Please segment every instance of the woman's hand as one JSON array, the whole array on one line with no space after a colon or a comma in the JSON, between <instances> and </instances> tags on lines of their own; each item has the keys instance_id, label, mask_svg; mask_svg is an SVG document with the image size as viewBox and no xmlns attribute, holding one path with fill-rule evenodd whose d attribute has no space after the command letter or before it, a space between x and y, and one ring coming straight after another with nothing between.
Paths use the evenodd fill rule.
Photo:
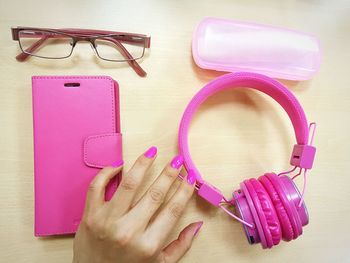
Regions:
<instances>
[{"instance_id":1,"label":"woman's hand","mask_svg":"<svg viewBox=\"0 0 350 263\"><path fill-rule=\"evenodd\" d=\"M187 203L193 194L195 179L192 173L188 174L174 194L160 210L160 206L164 203L166 195L176 179L183 164L182 156L177 156L169 163L147 191L139 200L134 199L147 171L153 163L157 153L157 148L152 147L138 158L134 165L122 179L119 188L109 202L104 201L105 188L109 181L121 171L122 166L104 168L94 179L89 187L84 214L74 241L74 263L100 263L111 262L115 263L150 262L158 262L167 263L179 261L191 246L193 240L203 222L192 223L183 229L178 238L166 246L165 242L168 236L182 214Z\"/></svg>"}]
</instances>

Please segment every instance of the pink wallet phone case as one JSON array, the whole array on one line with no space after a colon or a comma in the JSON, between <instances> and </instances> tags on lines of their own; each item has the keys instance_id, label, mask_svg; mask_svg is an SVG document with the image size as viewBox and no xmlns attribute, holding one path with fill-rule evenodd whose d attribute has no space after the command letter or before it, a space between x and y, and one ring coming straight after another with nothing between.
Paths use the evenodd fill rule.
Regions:
<instances>
[{"instance_id":1,"label":"pink wallet phone case","mask_svg":"<svg viewBox=\"0 0 350 263\"><path fill-rule=\"evenodd\" d=\"M101 168L115 163L122 162L122 137L120 131L118 83L109 77L101 76L32 76L34 143L35 208L35 236L42 236L75 233L80 222L84 207L88 185ZM120 174L108 186L106 192L106 200L110 199L119 184Z\"/></svg>"}]
</instances>

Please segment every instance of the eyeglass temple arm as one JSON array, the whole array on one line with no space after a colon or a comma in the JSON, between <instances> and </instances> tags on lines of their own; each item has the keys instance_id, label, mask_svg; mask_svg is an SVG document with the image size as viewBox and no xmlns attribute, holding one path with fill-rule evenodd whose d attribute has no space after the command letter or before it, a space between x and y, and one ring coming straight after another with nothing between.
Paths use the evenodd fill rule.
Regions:
<instances>
[{"instance_id":1,"label":"eyeglass temple arm","mask_svg":"<svg viewBox=\"0 0 350 263\"><path fill-rule=\"evenodd\" d=\"M87 29L69 28L63 28L65 29L60 29L58 30L66 31L70 33L78 33L97 34L124 34L132 36L137 36L141 37L145 39L145 46L146 48L150 48L150 37L145 35L139 34L132 34L121 32L111 31L101 30ZM133 43L140 43L140 41L135 39L128 39L128 42Z\"/></svg>"},{"instance_id":2,"label":"eyeglass temple arm","mask_svg":"<svg viewBox=\"0 0 350 263\"><path fill-rule=\"evenodd\" d=\"M21 62L24 61L30 56L28 53L31 53L35 52L49 37L50 36L42 36L38 41L34 43L23 52L22 52L16 56L16 60L21 61ZM25 53L25 52L29 52L27 53Z\"/></svg>"},{"instance_id":3,"label":"eyeglass temple arm","mask_svg":"<svg viewBox=\"0 0 350 263\"><path fill-rule=\"evenodd\" d=\"M139 76L144 77L148 74L142 69L142 68L139 64L132 56L128 51L119 41L109 37L104 38L114 43L117 47L120 52L129 64Z\"/></svg>"}]
</instances>

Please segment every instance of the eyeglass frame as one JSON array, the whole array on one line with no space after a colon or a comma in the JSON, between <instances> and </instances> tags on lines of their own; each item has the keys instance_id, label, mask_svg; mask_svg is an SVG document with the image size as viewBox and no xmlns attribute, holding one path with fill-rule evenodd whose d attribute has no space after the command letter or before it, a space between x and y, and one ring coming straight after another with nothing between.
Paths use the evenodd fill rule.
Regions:
<instances>
[{"instance_id":1,"label":"eyeglass frame","mask_svg":"<svg viewBox=\"0 0 350 263\"><path fill-rule=\"evenodd\" d=\"M147 75L136 60L143 58L146 48L150 48L150 36L142 34L129 33L103 30L70 28L58 29L45 28L25 27L16 27L11 29L12 35L12 39L19 42L20 48L23 52L16 56L16 59L21 62L25 61L30 56L32 56L49 59L61 59L70 57L72 54L76 43L80 41L86 41L90 43L95 53L100 59L113 62L127 62L135 71L139 76L143 77ZM21 31L27 31L25 30L39 31L57 34L68 37L72 39L72 47L70 52L67 56L61 57L46 57L33 54L45 41L48 37L44 36L25 50L22 46L19 35ZM114 60L101 57L96 47L95 43L96 39L102 39L110 41L115 44L118 50L126 60ZM143 51L140 57L134 58L122 44L121 41L135 44L139 44L143 46Z\"/></svg>"}]
</instances>

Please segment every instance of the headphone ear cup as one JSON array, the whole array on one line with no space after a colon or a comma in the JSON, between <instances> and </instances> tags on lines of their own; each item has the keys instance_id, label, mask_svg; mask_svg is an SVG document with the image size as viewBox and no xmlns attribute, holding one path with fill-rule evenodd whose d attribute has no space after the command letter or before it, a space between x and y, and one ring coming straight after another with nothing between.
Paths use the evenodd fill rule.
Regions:
<instances>
[{"instance_id":1,"label":"headphone ear cup","mask_svg":"<svg viewBox=\"0 0 350 263\"><path fill-rule=\"evenodd\" d=\"M248 205L248 209L242 211L242 216L243 214L246 218L245 214L251 213L252 218L253 216L254 222L254 227L257 231L258 236L259 234L259 239L261 244L263 248L268 248L267 243L262 226L257 212L250 194L244 182L241 182L240 185L241 190L243 194Z\"/></svg>"},{"instance_id":2,"label":"headphone ear cup","mask_svg":"<svg viewBox=\"0 0 350 263\"><path fill-rule=\"evenodd\" d=\"M249 202L247 197L244 193L243 190L239 189L241 190L234 191L233 195L235 202L235 210L239 217L246 222L250 223L248 224L256 225L255 222L254 215L250 207ZM247 226L244 224L242 224L244 230L248 241L251 245L252 244L260 243L261 241L258 229L258 227L256 226L252 228ZM256 210L255 212L255 213L257 217Z\"/></svg>"},{"instance_id":3,"label":"headphone ear cup","mask_svg":"<svg viewBox=\"0 0 350 263\"><path fill-rule=\"evenodd\" d=\"M254 189L257 194L262 207L262 210L266 219L268 226L269 231L272 237L273 243L273 245L278 245L282 238L282 233L280 223L278 219L277 214L275 210L275 208L270 198L270 197L263 186L259 181L254 178L250 180L251 184L253 185Z\"/></svg>"},{"instance_id":4,"label":"headphone ear cup","mask_svg":"<svg viewBox=\"0 0 350 263\"><path fill-rule=\"evenodd\" d=\"M269 179L269 180L273 186L277 193L287 213L289 219L293 228L293 239L295 239L302 234L302 224L293 200L289 200L288 196L287 195L287 191L285 187L280 179L276 174L272 173L268 173L264 175Z\"/></svg>"},{"instance_id":5,"label":"headphone ear cup","mask_svg":"<svg viewBox=\"0 0 350 263\"><path fill-rule=\"evenodd\" d=\"M279 176L280 180L285 187L287 195L289 200L292 200L301 221L302 225L303 226L307 225L309 221L309 217L307 209L303 200L300 207L299 208L299 204L301 200L301 195L297 187L294 182L290 177L286 176Z\"/></svg>"},{"instance_id":6,"label":"headphone ear cup","mask_svg":"<svg viewBox=\"0 0 350 263\"><path fill-rule=\"evenodd\" d=\"M269 249L274 245L278 245L282 237L281 229L280 224L273 205L271 201L269 196L261 184L256 179L252 178L252 179L244 181L250 194L251 194L254 204L259 216L267 242Z\"/></svg>"},{"instance_id":7,"label":"headphone ear cup","mask_svg":"<svg viewBox=\"0 0 350 263\"><path fill-rule=\"evenodd\" d=\"M287 241L291 241L294 237L294 233L292 225L286 210L279 196L274 187L266 175L262 175L264 176L259 177L259 180L266 190L269 195L274 206L276 211L277 216L278 216L282 231L282 236L283 240Z\"/></svg>"}]
</instances>

